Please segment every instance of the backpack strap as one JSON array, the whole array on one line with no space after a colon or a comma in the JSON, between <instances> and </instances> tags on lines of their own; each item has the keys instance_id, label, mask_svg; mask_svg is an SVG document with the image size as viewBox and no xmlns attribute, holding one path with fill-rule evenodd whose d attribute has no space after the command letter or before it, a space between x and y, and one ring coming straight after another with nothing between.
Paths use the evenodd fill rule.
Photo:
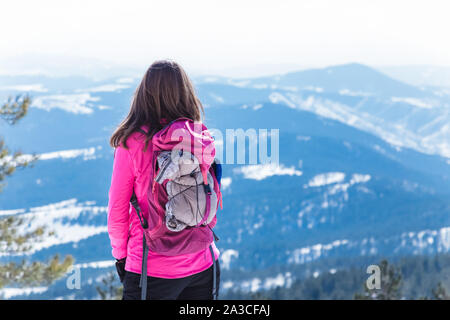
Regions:
<instances>
[{"instance_id":1,"label":"backpack strap","mask_svg":"<svg viewBox=\"0 0 450 320\"><path fill-rule=\"evenodd\" d=\"M217 280L216 275L216 261L212 245L209 246L209 247L213 263L213 285L212 294L213 300L217 300L218 296L218 293L216 284Z\"/></svg>"},{"instance_id":2,"label":"backpack strap","mask_svg":"<svg viewBox=\"0 0 450 320\"><path fill-rule=\"evenodd\" d=\"M143 234L143 249L142 264L140 282L139 286L141 287L141 300L146 300L147 294L147 267L148 253L149 249L147 245L145 236L144 231ZM134 208L137 214L140 221L141 225L144 230L146 229L148 228L148 223L146 219L141 214L140 206L139 206L135 192L134 193L134 189L132 195L130 202Z\"/></svg>"},{"instance_id":3,"label":"backpack strap","mask_svg":"<svg viewBox=\"0 0 450 320\"><path fill-rule=\"evenodd\" d=\"M198 226L202 225L208 218L210 214L211 208L211 197L212 193L211 188L209 185L210 184L203 184L204 189L206 198L206 204L205 213L202 219L197 225Z\"/></svg>"},{"instance_id":4,"label":"backpack strap","mask_svg":"<svg viewBox=\"0 0 450 320\"><path fill-rule=\"evenodd\" d=\"M143 235L143 253L142 264L140 282L139 286L141 287L141 300L146 300L147 296L147 268L148 252L149 250L146 241L144 233Z\"/></svg>"},{"instance_id":5,"label":"backpack strap","mask_svg":"<svg viewBox=\"0 0 450 320\"><path fill-rule=\"evenodd\" d=\"M131 205L133 206L137 214L140 221L141 225L143 228L143 229L147 229L148 227L148 223L147 221L141 213L141 210L137 200L137 197L134 191L134 189L130 201Z\"/></svg>"},{"instance_id":6,"label":"backpack strap","mask_svg":"<svg viewBox=\"0 0 450 320\"><path fill-rule=\"evenodd\" d=\"M140 128L138 128L135 130L145 135L147 135L147 132L144 130Z\"/></svg>"},{"instance_id":7,"label":"backpack strap","mask_svg":"<svg viewBox=\"0 0 450 320\"><path fill-rule=\"evenodd\" d=\"M213 287L212 292L213 300L218 300L217 280L216 276L217 277L216 273L217 263L212 246L213 245L209 245L211 255L213 262ZM220 188L221 179L222 175L222 168L221 164L217 158L215 158L211 166L212 166L215 176ZM218 241L219 239L214 232L210 226L210 229L212 232L215 240ZM208 206L208 202L210 205L210 198L209 200L207 196L207 208ZM219 195L221 199L221 193L219 188ZM205 189L205 191L209 191L207 190ZM209 211L208 214L209 216Z\"/></svg>"}]
</instances>

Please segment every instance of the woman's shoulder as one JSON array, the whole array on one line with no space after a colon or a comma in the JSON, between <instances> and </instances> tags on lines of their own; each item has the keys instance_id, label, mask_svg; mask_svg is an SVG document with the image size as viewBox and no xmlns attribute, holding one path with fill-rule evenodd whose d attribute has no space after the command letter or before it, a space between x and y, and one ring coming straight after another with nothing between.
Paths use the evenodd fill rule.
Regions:
<instances>
[{"instance_id":1,"label":"woman's shoulder","mask_svg":"<svg viewBox=\"0 0 450 320\"><path fill-rule=\"evenodd\" d=\"M123 142L121 143L120 147L128 149L131 153L135 153L136 151L141 149L144 147L146 139L146 135L148 131L148 127L146 126L141 126L141 127L137 129L132 133L129 135L126 141L126 148Z\"/></svg>"}]
</instances>

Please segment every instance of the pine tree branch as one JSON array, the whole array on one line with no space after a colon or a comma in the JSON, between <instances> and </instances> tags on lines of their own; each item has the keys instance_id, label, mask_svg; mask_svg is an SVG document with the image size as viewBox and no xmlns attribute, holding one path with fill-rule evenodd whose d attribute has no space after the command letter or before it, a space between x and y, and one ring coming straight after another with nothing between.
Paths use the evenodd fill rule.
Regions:
<instances>
[{"instance_id":1,"label":"pine tree branch","mask_svg":"<svg viewBox=\"0 0 450 320\"><path fill-rule=\"evenodd\" d=\"M31 103L31 97L27 94L25 95L18 95L15 97L9 97L6 103L3 104L0 108L0 117L8 123L12 125L16 123L26 115L28 111L29 107Z\"/></svg>"},{"instance_id":2,"label":"pine tree branch","mask_svg":"<svg viewBox=\"0 0 450 320\"><path fill-rule=\"evenodd\" d=\"M24 260L20 263L12 262L0 264L0 288L10 284L31 286L42 285L48 285L65 274L70 266L73 264L73 259L69 254L61 263L57 254L47 262L33 262L29 263ZM23 218L15 216L10 216L0 219L0 253L7 254L22 254L32 249L33 244L55 233L48 232L45 227L39 227L33 230L28 231L25 225L29 220L25 221ZM12 175L17 168L23 168L34 164L37 159L36 155L24 155L19 152L11 153L6 147L3 139L0 139L0 192L4 184L1 183L6 177ZM32 99L27 95L19 95L14 98L9 98L6 103L0 106L0 118L4 120L11 125L15 124L26 115Z\"/></svg>"},{"instance_id":3,"label":"pine tree branch","mask_svg":"<svg viewBox=\"0 0 450 320\"><path fill-rule=\"evenodd\" d=\"M31 286L48 285L65 274L73 263L73 258L68 254L62 262L58 261L60 256L56 255L47 262L36 262L28 263L24 260L20 263L11 262L6 264L0 264L0 288L10 284L14 284L22 286Z\"/></svg>"}]
</instances>

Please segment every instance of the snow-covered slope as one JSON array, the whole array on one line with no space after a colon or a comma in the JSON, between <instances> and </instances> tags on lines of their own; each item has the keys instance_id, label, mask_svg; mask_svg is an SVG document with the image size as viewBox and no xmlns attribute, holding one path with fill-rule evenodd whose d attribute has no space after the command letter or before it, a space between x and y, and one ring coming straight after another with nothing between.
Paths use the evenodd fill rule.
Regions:
<instances>
[{"instance_id":1,"label":"snow-covered slope","mask_svg":"<svg viewBox=\"0 0 450 320\"><path fill-rule=\"evenodd\" d=\"M288 285L297 276L289 270L294 266L335 258L394 256L449 251L450 199L449 101L446 97L393 80L365 66L353 64L270 77L239 80L217 77L196 78L196 87L206 108L205 121L208 127L218 129L279 129L279 164L224 164L223 182L224 210L219 212L217 230L220 240L217 244L222 253L225 289L239 285L250 290ZM0 94L15 93L28 89L35 100L28 116L15 126L0 125L1 134L12 150L19 148L26 154L39 154L40 159L33 168L17 171L0 196L0 216L21 215L30 222L28 227L47 225L55 235L36 244L26 259L44 259L56 253L73 255L82 271L82 291L68 290L64 278L49 288L8 288L2 291L6 298L34 297L55 298L96 298L95 287L113 266L106 228L107 202L113 156L108 140L114 128L125 115L137 80L132 78L121 78L98 81L81 78L52 79L34 76L0 78ZM281 270L269 276L236 280L238 273L249 272L256 275L272 268ZM19 259L23 257L7 255L0 259Z\"/></svg>"}]
</instances>

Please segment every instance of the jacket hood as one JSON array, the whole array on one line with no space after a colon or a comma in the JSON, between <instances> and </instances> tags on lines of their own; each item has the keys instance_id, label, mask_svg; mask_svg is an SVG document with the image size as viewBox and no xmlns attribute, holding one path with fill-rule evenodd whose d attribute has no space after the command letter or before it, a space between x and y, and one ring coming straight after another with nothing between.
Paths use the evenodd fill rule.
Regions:
<instances>
[{"instance_id":1,"label":"jacket hood","mask_svg":"<svg viewBox=\"0 0 450 320\"><path fill-rule=\"evenodd\" d=\"M186 118L179 118L167 124L164 128L154 135L152 139L153 147L155 151L164 151L179 150L186 151L194 155L198 161L202 174L204 183L208 185L207 173L214 160L215 154L215 150L214 139L209 132L206 126L200 122L194 122L193 120Z\"/></svg>"}]
</instances>

